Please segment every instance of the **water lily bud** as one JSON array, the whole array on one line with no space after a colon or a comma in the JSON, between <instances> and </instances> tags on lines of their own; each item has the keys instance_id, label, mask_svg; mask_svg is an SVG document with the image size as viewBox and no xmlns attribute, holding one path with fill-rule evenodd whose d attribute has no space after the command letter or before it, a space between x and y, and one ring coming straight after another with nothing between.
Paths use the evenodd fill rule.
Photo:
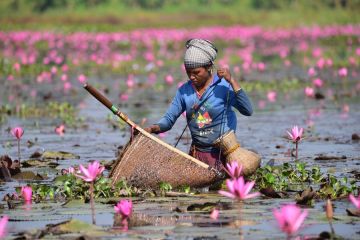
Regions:
<instances>
[{"instance_id":1,"label":"water lily bud","mask_svg":"<svg viewBox=\"0 0 360 240\"><path fill-rule=\"evenodd\" d=\"M326 216L328 219L329 220L333 219L333 209L332 204L330 199L327 199L326 206Z\"/></svg>"}]
</instances>

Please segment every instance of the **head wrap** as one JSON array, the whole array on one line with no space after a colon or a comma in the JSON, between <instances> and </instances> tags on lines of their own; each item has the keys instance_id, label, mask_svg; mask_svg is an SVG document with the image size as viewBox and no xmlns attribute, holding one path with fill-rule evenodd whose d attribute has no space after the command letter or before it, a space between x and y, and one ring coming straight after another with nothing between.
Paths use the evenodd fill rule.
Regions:
<instances>
[{"instance_id":1,"label":"head wrap","mask_svg":"<svg viewBox=\"0 0 360 240\"><path fill-rule=\"evenodd\" d=\"M210 41L201 39L191 39L186 42L186 50L184 58L184 64L186 69L191 69L205 66L214 64L214 60L216 59L217 54L217 50L216 48Z\"/></svg>"}]
</instances>

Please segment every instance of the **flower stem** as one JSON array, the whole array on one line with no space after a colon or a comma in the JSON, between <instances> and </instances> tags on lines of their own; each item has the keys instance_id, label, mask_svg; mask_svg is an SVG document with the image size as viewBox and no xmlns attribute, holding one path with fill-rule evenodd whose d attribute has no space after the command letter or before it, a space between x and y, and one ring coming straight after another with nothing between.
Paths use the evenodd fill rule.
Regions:
<instances>
[{"instance_id":1,"label":"flower stem","mask_svg":"<svg viewBox=\"0 0 360 240\"><path fill-rule=\"evenodd\" d=\"M90 202L92 217L92 222L95 226L96 223L95 216L94 199L94 182L92 182L94 181L90 182Z\"/></svg>"},{"instance_id":2,"label":"flower stem","mask_svg":"<svg viewBox=\"0 0 360 240\"><path fill-rule=\"evenodd\" d=\"M332 223L331 219L329 219L329 223L331 231L331 235L330 239L334 239L335 233Z\"/></svg>"},{"instance_id":3,"label":"flower stem","mask_svg":"<svg viewBox=\"0 0 360 240\"><path fill-rule=\"evenodd\" d=\"M296 141L295 145L296 143L296 159L295 159L297 162L298 158L298 141Z\"/></svg>"},{"instance_id":4,"label":"flower stem","mask_svg":"<svg viewBox=\"0 0 360 240\"><path fill-rule=\"evenodd\" d=\"M20 139L18 139L18 158L20 164Z\"/></svg>"}]
</instances>

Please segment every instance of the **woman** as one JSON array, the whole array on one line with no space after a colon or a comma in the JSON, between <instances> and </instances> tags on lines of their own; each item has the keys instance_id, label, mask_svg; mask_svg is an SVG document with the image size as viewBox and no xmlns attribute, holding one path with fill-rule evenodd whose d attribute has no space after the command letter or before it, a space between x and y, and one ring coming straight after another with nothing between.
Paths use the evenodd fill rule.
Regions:
<instances>
[{"instance_id":1,"label":"woman","mask_svg":"<svg viewBox=\"0 0 360 240\"><path fill-rule=\"evenodd\" d=\"M252 107L249 99L244 91L236 80L231 75L230 71L226 68L219 69L216 74L213 73L214 67L214 61L217 55L217 50L213 44L209 41L201 39L192 39L186 42L186 50L184 58L184 64L189 80L178 89L172 102L166 113L157 124L144 129L151 133L160 133L170 130L179 116L185 111L188 126L190 130L192 139L192 145L190 149L190 155L198 159L219 170L222 170L224 166L224 160L219 149L214 146L213 142L223 134L231 130L235 131L237 122L236 115L232 108L236 108L241 114L248 116L252 115Z\"/></svg>"}]
</instances>

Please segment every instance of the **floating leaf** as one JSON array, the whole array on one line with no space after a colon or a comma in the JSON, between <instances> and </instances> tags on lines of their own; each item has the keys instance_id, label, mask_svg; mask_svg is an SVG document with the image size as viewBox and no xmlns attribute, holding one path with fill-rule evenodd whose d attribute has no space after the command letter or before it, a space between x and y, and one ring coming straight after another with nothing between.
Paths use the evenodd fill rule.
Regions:
<instances>
[{"instance_id":1,"label":"floating leaf","mask_svg":"<svg viewBox=\"0 0 360 240\"><path fill-rule=\"evenodd\" d=\"M80 157L80 156L67 152L61 151L55 152L57 151L45 151L42 155L42 159L54 159L58 160L73 159L79 159Z\"/></svg>"}]
</instances>

